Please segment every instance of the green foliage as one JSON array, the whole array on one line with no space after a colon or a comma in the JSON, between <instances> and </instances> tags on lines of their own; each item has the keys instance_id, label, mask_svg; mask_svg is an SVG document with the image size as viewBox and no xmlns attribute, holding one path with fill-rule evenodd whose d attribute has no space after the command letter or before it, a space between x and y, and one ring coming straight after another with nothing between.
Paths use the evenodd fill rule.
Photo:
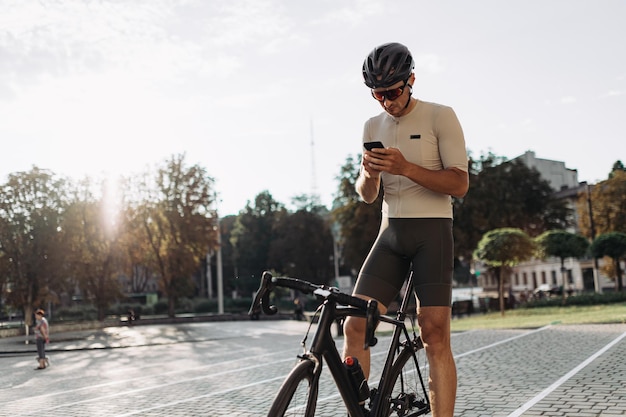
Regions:
<instances>
[{"instance_id":1,"label":"green foliage","mask_svg":"<svg viewBox=\"0 0 626 417\"><path fill-rule=\"evenodd\" d=\"M177 298L175 305L175 312L178 313L185 313L192 312L194 309L194 303L193 299L185 297L183 298Z\"/></svg>"},{"instance_id":2,"label":"green foliage","mask_svg":"<svg viewBox=\"0 0 626 417\"><path fill-rule=\"evenodd\" d=\"M572 306L580 306L603 305L626 302L626 292L609 292L600 294L596 293L585 293L583 294L570 296L564 299L557 297L546 298L530 301L519 308L534 308L549 307Z\"/></svg>"},{"instance_id":3,"label":"green foliage","mask_svg":"<svg viewBox=\"0 0 626 417\"><path fill-rule=\"evenodd\" d=\"M613 178L619 172L626 172L626 168L621 160L617 160L614 164L611 171L609 175L609 179Z\"/></svg>"},{"instance_id":4,"label":"green foliage","mask_svg":"<svg viewBox=\"0 0 626 417\"><path fill-rule=\"evenodd\" d=\"M161 314L165 314L168 312L169 308L169 303L165 300L159 300L158 302L154 304L153 308L154 314L161 315Z\"/></svg>"},{"instance_id":5,"label":"green foliage","mask_svg":"<svg viewBox=\"0 0 626 417\"><path fill-rule=\"evenodd\" d=\"M585 254L589 246L589 241L582 236L561 230L550 230L542 234L535 239L538 251L538 255L544 258L552 256L557 257L563 260L570 257L579 258Z\"/></svg>"},{"instance_id":6,"label":"green foliage","mask_svg":"<svg viewBox=\"0 0 626 417\"><path fill-rule=\"evenodd\" d=\"M64 307L54 310L51 316L51 322L54 323L64 322L83 321L89 321L98 319L98 314L97 310L94 306L90 305L77 305L79 306L68 307Z\"/></svg>"},{"instance_id":7,"label":"green foliage","mask_svg":"<svg viewBox=\"0 0 626 417\"><path fill-rule=\"evenodd\" d=\"M281 217L274 228L274 237L271 243L268 255L268 268L280 271L284 274L320 284L326 284L330 278L334 276L332 261L333 251L333 237L328 223L320 216L312 212L303 209L287 216Z\"/></svg>"},{"instance_id":8,"label":"green foliage","mask_svg":"<svg viewBox=\"0 0 626 417\"><path fill-rule=\"evenodd\" d=\"M474 257L493 267L514 266L530 258L534 252L535 248L534 243L526 233L519 229L513 228L501 228L487 232L478 244L478 246L474 253Z\"/></svg>"},{"instance_id":9,"label":"green foliage","mask_svg":"<svg viewBox=\"0 0 626 417\"><path fill-rule=\"evenodd\" d=\"M239 275L231 282L239 292L246 295L250 294L258 288L258 281L263 271L269 269L269 257L271 245L275 238L275 231L279 221L288 214L283 205L274 200L269 192L265 191L256 196L254 206L247 204L245 209L241 212L234 223L230 241L232 245L234 261Z\"/></svg>"},{"instance_id":10,"label":"green foliage","mask_svg":"<svg viewBox=\"0 0 626 417\"><path fill-rule=\"evenodd\" d=\"M612 258L615 271L615 279L616 285L615 287L618 292L623 290L622 277L622 271L620 261L620 259L626 256L626 233L618 232L609 232L599 236L592 242L591 249L592 252L595 257L600 257L607 256Z\"/></svg>"},{"instance_id":11,"label":"green foliage","mask_svg":"<svg viewBox=\"0 0 626 417\"><path fill-rule=\"evenodd\" d=\"M207 313L214 312L218 310L217 303L217 301L213 301L206 299L202 299L194 305L193 313Z\"/></svg>"},{"instance_id":12,"label":"green foliage","mask_svg":"<svg viewBox=\"0 0 626 417\"><path fill-rule=\"evenodd\" d=\"M594 256L599 257L608 256L615 259L618 259L626 255L626 233L616 232L610 232L598 236L593 242L591 246L591 250Z\"/></svg>"}]
</instances>

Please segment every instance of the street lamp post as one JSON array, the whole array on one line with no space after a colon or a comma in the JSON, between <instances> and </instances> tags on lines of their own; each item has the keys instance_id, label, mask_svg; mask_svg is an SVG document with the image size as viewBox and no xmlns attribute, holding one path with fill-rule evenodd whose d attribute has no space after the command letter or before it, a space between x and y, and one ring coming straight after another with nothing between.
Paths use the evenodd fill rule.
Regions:
<instances>
[{"instance_id":1,"label":"street lamp post","mask_svg":"<svg viewBox=\"0 0 626 417\"><path fill-rule=\"evenodd\" d=\"M217 229L217 241L218 245L217 254L217 281L218 303L218 314L224 314L223 284L222 256L221 243L221 233L220 220L216 209Z\"/></svg>"},{"instance_id":2,"label":"street lamp post","mask_svg":"<svg viewBox=\"0 0 626 417\"><path fill-rule=\"evenodd\" d=\"M586 185L588 211L590 224L591 238L592 242L595 238L595 224L594 224L592 207L590 186L588 182ZM593 256L594 265L593 267L594 285L596 293L601 293L602 289L600 285L599 276L599 268L598 261L597 257Z\"/></svg>"},{"instance_id":3,"label":"street lamp post","mask_svg":"<svg viewBox=\"0 0 626 417\"><path fill-rule=\"evenodd\" d=\"M207 285L207 297L210 301L213 298L212 281L211 260L212 256L212 251L213 250L209 249L206 256L206 261L207 269L206 273Z\"/></svg>"}]
</instances>

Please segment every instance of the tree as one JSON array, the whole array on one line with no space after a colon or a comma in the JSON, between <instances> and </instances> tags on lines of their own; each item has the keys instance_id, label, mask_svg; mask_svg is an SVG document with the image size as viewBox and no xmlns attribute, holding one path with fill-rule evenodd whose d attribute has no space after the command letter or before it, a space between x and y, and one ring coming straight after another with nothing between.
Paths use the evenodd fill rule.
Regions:
<instances>
[{"instance_id":1,"label":"tree","mask_svg":"<svg viewBox=\"0 0 626 417\"><path fill-rule=\"evenodd\" d=\"M521 229L532 238L548 230L566 228L572 221L570 211L563 202L553 198L554 192L547 181L543 180L537 170L528 168L522 161L500 162L501 158L489 155L481 156L480 160L471 162L469 191L464 199L454 199L455 217L455 226L454 230L457 256L470 257L482 235L493 229L509 227Z\"/></svg>"},{"instance_id":2,"label":"tree","mask_svg":"<svg viewBox=\"0 0 626 417\"><path fill-rule=\"evenodd\" d=\"M343 269L353 274L357 273L365 259L377 236L381 221L382 191L376 201L370 204L363 202L354 188L358 177L360 164L353 157L349 157L341 169L341 173L337 178L339 182L339 189L334 201L331 215L332 221L338 225L337 242L341 255L340 262Z\"/></svg>"},{"instance_id":3,"label":"tree","mask_svg":"<svg viewBox=\"0 0 626 417\"><path fill-rule=\"evenodd\" d=\"M615 288L618 292L623 290L622 275L620 260L626 256L626 233L618 232L609 232L599 236L591 243L591 250L594 256L598 258L605 256L612 258L615 272Z\"/></svg>"},{"instance_id":4,"label":"tree","mask_svg":"<svg viewBox=\"0 0 626 417\"><path fill-rule=\"evenodd\" d=\"M138 187L143 198L140 204L135 205L129 214L131 223L139 226L150 250L150 255L147 259L150 269L158 272L160 289L168 297L168 315L174 318L176 301L181 297L190 296L194 293L193 275L199 270L207 252L217 246L217 232L214 228L213 191L213 179L208 177L204 169L196 165L187 168L183 155L177 155L166 161L157 171L153 182L147 173Z\"/></svg>"},{"instance_id":5,"label":"tree","mask_svg":"<svg viewBox=\"0 0 626 417\"><path fill-rule=\"evenodd\" d=\"M584 192L580 193L577 206L579 222L579 227L583 235L592 239L597 235L615 231L626 232L626 172L621 170L614 170L610 178L595 185L591 186Z\"/></svg>"},{"instance_id":6,"label":"tree","mask_svg":"<svg viewBox=\"0 0 626 417\"><path fill-rule=\"evenodd\" d=\"M589 246L589 242L583 236L560 230L550 230L542 234L535 239L536 241L539 255L544 258L552 256L560 258L563 283L563 298L565 301L567 286L567 282L564 263L565 259L570 257L579 258L585 254Z\"/></svg>"},{"instance_id":7,"label":"tree","mask_svg":"<svg viewBox=\"0 0 626 417\"><path fill-rule=\"evenodd\" d=\"M69 275L80 289L82 294L94 304L97 310L98 321L104 320L108 306L122 295L118 280L123 264L124 252L120 245L120 231L117 219L117 212L108 209L117 206L113 200L115 196L107 191L109 182L104 180L101 184L103 191L99 198L94 195L94 185L90 179L85 179L73 190L72 199L65 211L61 231L63 242L63 247L66 253L65 264Z\"/></svg>"},{"instance_id":8,"label":"tree","mask_svg":"<svg viewBox=\"0 0 626 417\"><path fill-rule=\"evenodd\" d=\"M62 271L64 255L61 249L59 234L63 212L67 203L64 191L66 181L55 176L52 172L34 167L28 172L20 172L9 175L7 183L0 186L0 254L2 259L0 275L4 275L11 290L8 294L7 300L10 305L23 311L27 327L31 324L33 308L43 306L47 302L57 301L59 295L54 291L63 275Z\"/></svg>"},{"instance_id":9,"label":"tree","mask_svg":"<svg viewBox=\"0 0 626 417\"><path fill-rule=\"evenodd\" d=\"M609 179L613 178L614 175L618 172L626 172L626 168L622 162L621 160L617 160L614 164L612 168L611 172L609 175Z\"/></svg>"},{"instance_id":10,"label":"tree","mask_svg":"<svg viewBox=\"0 0 626 417\"><path fill-rule=\"evenodd\" d=\"M269 268L291 276L296 277L319 284L328 284L330 278L334 277L332 264L333 248L333 238L328 224L322 216L302 208L295 213L284 216L277 222L268 257L268 264Z\"/></svg>"},{"instance_id":11,"label":"tree","mask_svg":"<svg viewBox=\"0 0 626 417\"><path fill-rule=\"evenodd\" d=\"M237 274L235 284L236 289L243 293L251 295L258 287L260 278L263 271L269 269L269 255L271 243L275 238L275 228L280 219L288 213L283 205L275 200L268 191L264 191L256 196L254 207L248 202L245 209L240 212L234 225L230 240L233 248L234 262L236 266Z\"/></svg>"},{"instance_id":12,"label":"tree","mask_svg":"<svg viewBox=\"0 0 626 417\"><path fill-rule=\"evenodd\" d=\"M487 232L480 241L477 248L473 254L474 258L480 260L489 266L495 273L498 280L498 288L501 314L504 315L504 273L521 262L530 259L534 252L535 248L533 240L523 231L517 228L500 228Z\"/></svg>"}]
</instances>

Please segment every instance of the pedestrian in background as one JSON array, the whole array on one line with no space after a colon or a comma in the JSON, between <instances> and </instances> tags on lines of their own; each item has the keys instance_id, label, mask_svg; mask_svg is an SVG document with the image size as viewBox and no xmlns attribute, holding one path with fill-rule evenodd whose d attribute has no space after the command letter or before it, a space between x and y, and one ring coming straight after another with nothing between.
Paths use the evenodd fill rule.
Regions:
<instances>
[{"instance_id":1,"label":"pedestrian in background","mask_svg":"<svg viewBox=\"0 0 626 417\"><path fill-rule=\"evenodd\" d=\"M295 306L294 311L295 320L296 320L300 321L304 319L304 308L303 304L300 299L301 298L295 298L294 303Z\"/></svg>"},{"instance_id":2,"label":"pedestrian in background","mask_svg":"<svg viewBox=\"0 0 626 417\"><path fill-rule=\"evenodd\" d=\"M48 360L45 353L45 344L49 342L49 327L48 322L45 317L45 311L42 309L38 309L35 313L36 320L35 333L37 350L38 354L38 358L39 366L34 369L38 370L45 369L49 364Z\"/></svg>"}]
</instances>

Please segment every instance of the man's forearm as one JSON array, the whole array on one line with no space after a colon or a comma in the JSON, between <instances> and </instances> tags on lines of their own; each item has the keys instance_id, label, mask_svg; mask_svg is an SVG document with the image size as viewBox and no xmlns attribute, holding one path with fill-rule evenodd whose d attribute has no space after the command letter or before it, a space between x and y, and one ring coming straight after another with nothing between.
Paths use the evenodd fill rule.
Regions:
<instances>
[{"instance_id":1,"label":"man's forearm","mask_svg":"<svg viewBox=\"0 0 626 417\"><path fill-rule=\"evenodd\" d=\"M366 173L362 172L359 176L356 183L356 191L367 204L371 203L375 201L379 193L380 177L366 177Z\"/></svg>"},{"instance_id":2,"label":"man's forearm","mask_svg":"<svg viewBox=\"0 0 626 417\"><path fill-rule=\"evenodd\" d=\"M432 191L457 197L462 197L466 194L469 185L467 173L457 168L453 168L435 171L429 170L417 165L411 164L409 169L404 173L406 177Z\"/></svg>"}]
</instances>

